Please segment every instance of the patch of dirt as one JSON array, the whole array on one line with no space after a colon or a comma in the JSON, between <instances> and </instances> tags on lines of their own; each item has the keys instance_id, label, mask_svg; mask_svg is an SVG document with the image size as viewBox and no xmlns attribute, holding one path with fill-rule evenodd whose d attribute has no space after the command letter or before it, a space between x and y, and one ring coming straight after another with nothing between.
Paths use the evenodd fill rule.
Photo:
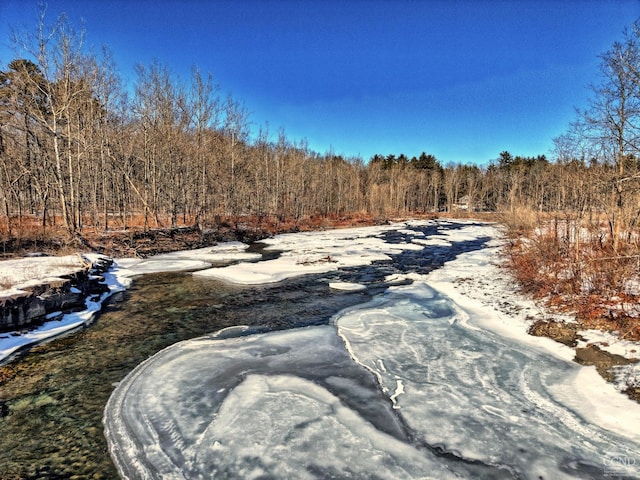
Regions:
<instances>
[{"instance_id":1,"label":"patch of dirt","mask_svg":"<svg viewBox=\"0 0 640 480\"><path fill-rule=\"evenodd\" d=\"M615 367L637 363L638 359L629 359L619 355L610 353L600 349L597 345L591 344L581 348L575 348L579 340L584 340L577 332L590 327L577 323L570 323L553 320L537 320L529 329L528 333L535 336L546 337L571 347L575 349L575 354L574 361L579 364L587 366L595 366L598 373L608 382L615 382ZM633 400L640 403L640 387L629 386L621 392L624 393Z\"/></svg>"},{"instance_id":2,"label":"patch of dirt","mask_svg":"<svg viewBox=\"0 0 640 480\"><path fill-rule=\"evenodd\" d=\"M597 345L589 345L584 348L575 348L576 355L574 359L578 364L589 366L594 365L601 376L609 382L613 382L615 378L613 367L637 363L636 359L628 359L622 356L601 350Z\"/></svg>"},{"instance_id":3,"label":"patch of dirt","mask_svg":"<svg viewBox=\"0 0 640 480\"><path fill-rule=\"evenodd\" d=\"M623 392L630 398L635 401L639 403L640 403L640 387L629 387Z\"/></svg>"},{"instance_id":4,"label":"patch of dirt","mask_svg":"<svg viewBox=\"0 0 640 480\"><path fill-rule=\"evenodd\" d=\"M615 382L615 367L637 363L638 359L629 359L622 356L610 353L602 350L597 345L589 345L584 348L577 348L574 361L582 365L594 365L599 374L608 382ZM634 386L629 386L621 392L624 393L633 400L640 403L640 387Z\"/></svg>"}]
</instances>

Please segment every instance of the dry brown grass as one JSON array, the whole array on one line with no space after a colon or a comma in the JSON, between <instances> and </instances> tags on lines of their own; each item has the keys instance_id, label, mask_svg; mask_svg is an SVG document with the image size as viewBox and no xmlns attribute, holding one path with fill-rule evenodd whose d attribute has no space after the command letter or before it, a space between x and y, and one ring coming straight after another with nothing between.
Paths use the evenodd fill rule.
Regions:
<instances>
[{"instance_id":1,"label":"dry brown grass","mask_svg":"<svg viewBox=\"0 0 640 480\"><path fill-rule=\"evenodd\" d=\"M511 233L519 235L530 236L542 220L541 213L526 207L519 206L511 210L503 212L498 215L500 222L508 226Z\"/></svg>"},{"instance_id":2,"label":"dry brown grass","mask_svg":"<svg viewBox=\"0 0 640 480\"><path fill-rule=\"evenodd\" d=\"M510 240L508 245L509 263L513 273L523 290L536 297L545 299L549 306L574 313L584 328L618 332L620 337L631 340L640 340L640 313L638 292L630 290L629 285L640 278L640 252L634 242L622 242L617 252L613 252L609 244L603 240L603 230L599 224L582 229L579 244L575 243L576 235L572 233L569 223L563 219L559 229L557 218L551 226L548 218L531 229L531 214L526 214L516 221L510 222L507 216L505 222L509 226Z\"/></svg>"},{"instance_id":3,"label":"dry brown grass","mask_svg":"<svg viewBox=\"0 0 640 480\"><path fill-rule=\"evenodd\" d=\"M79 250L93 250L113 256L145 256L168 251L206 246L219 241L237 239L250 242L280 233L363 226L385 223L387 219L360 212L323 216L309 216L297 219L272 216L216 216L200 228L194 226L195 218L179 216L176 226L171 228L171 218L167 215L158 218L157 229L155 218L149 218L146 229L144 214L128 214L126 218L126 228L119 217L110 217L108 231L103 229L103 219L99 219L94 226L89 218L84 218L85 224L78 235L70 236L65 229L61 218L51 218L44 230L41 224L41 219L35 216L23 216L19 221L11 218L11 235L8 230L6 217L0 218L0 257L8 258L38 251L59 255L72 253Z\"/></svg>"}]
</instances>

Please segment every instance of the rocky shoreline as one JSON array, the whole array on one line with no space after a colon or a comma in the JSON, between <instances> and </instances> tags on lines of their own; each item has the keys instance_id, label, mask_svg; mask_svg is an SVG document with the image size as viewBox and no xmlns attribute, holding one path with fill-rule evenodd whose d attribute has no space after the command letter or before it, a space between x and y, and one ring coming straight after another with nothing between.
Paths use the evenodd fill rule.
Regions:
<instances>
[{"instance_id":1,"label":"rocky shoreline","mask_svg":"<svg viewBox=\"0 0 640 480\"><path fill-rule=\"evenodd\" d=\"M528 334L536 336L547 337L574 349L575 353L574 361L582 365L594 366L600 375L609 382L614 382L616 367L639 363L637 358L628 358L624 356L608 352L602 349L596 343L587 343L583 346L578 343L586 340L580 336L580 332L588 329L577 321L572 323L557 320L539 319L529 327ZM640 404L640 387L636 385L628 385L623 393Z\"/></svg>"},{"instance_id":2,"label":"rocky shoreline","mask_svg":"<svg viewBox=\"0 0 640 480\"><path fill-rule=\"evenodd\" d=\"M110 290L104 283L104 279L101 275L109 269L113 262L111 258L101 256L90 259L78 255L82 260L79 266L66 273L17 286L0 293L0 332L7 332L31 328L40 324L46 320L50 320L52 315L59 312L60 314L83 309L85 305L85 300L94 295L100 295ZM34 257L33 261L39 260Z\"/></svg>"}]
</instances>

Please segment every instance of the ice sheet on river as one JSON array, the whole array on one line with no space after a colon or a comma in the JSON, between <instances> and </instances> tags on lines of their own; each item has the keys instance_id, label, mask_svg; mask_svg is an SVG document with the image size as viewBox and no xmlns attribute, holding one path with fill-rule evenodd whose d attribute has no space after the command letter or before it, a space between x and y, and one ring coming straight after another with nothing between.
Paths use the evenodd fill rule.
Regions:
<instances>
[{"instance_id":1,"label":"ice sheet on river","mask_svg":"<svg viewBox=\"0 0 640 480\"><path fill-rule=\"evenodd\" d=\"M488 274L486 250L467 253L428 275L408 274L414 284L393 287L366 304L344 310L334 318L331 325L260 334L238 329L245 336L221 335L178 343L144 362L118 385L105 410L106 434L113 457L123 477L130 478L548 478L602 478L606 475L640 478L640 408L603 381L592 368L570 363L570 349L545 339L524 336L520 314L506 315L498 309L508 292L508 284L496 288L461 279ZM455 235L485 236L488 227L468 226ZM437 245L452 241L451 236L439 235ZM486 278L493 286L497 278Z\"/></svg>"},{"instance_id":2,"label":"ice sheet on river","mask_svg":"<svg viewBox=\"0 0 640 480\"><path fill-rule=\"evenodd\" d=\"M411 231L406 242L388 243L383 238L383 232L398 230L406 225L406 223L381 226L339 229L315 232L307 232L277 235L273 238L263 240L268 249L282 251L281 255L276 259L253 263L239 263L221 268L204 269L193 273L197 276L216 278L228 282L242 284L258 284L273 283L298 276L335 271L341 268L368 265L375 261L390 260L390 255L405 250L422 250L423 246L413 242L416 231Z\"/></svg>"},{"instance_id":3,"label":"ice sheet on river","mask_svg":"<svg viewBox=\"0 0 640 480\"><path fill-rule=\"evenodd\" d=\"M429 445L441 445L467 459L476 459L489 464L508 465L516 474L529 478L600 478L611 452L622 451L635 456L640 449L640 434L637 429L640 411L639 406L616 392L599 377L594 369L579 366L544 348L497 334L483 327L485 320L482 310L463 308L426 284L415 283L410 286L392 287L388 293L364 306L344 311L337 320L338 329L354 359L374 374L409 426ZM640 474L634 467L628 473Z\"/></svg>"},{"instance_id":4,"label":"ice sheet on river","mask_svg":"<svg viewBox=\"0 0 640 480\"><path fill-rule=\"evenodd\" d=\"M138 367L117 389L107 406L105 422L114 458L125 477L204 478L325 478L331 475L342 478L352 473L362 478L413 478L425 471L439 472L438 477L446 476L446 468L408 444L404 428L387 399L380 392L373 377L352 362L333 327L323 326L220 340L200 339L178 344L165 350Z\"/></svg>"},{"instance_id":5,"label":"ice sheet on river","mask_svg":"<svg viewBox=\"0 0 640 480\"><path fill-rule=\"evenodd\" d=\"M176 344L143 364L119 386L107 407L105 421L113 456L126 478L395 478L453 478L453 473L468 478L599 478L613 452L631 454L640 451L640 443L592 424L564 402L563 384L581 391L575 380L584 368L458 322L455 306L426 287L399 289L365 307L350 310L336 320L352 355L365 369L352 364L332 325L220 340L202 339ZM366 373L373 372L383 386L384 396ZM390 397L400 409L393 410Z\"/></svg>"}]
</instances>

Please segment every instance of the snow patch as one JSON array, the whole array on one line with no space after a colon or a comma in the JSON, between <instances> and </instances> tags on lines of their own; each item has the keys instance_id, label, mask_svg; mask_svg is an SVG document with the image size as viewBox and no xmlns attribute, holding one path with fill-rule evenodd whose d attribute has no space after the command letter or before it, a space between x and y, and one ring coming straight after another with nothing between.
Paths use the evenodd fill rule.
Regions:
<instances>
[{"instance_id":1,"label":"snow patch","mask_svg":"<svg viewBox=\"0 0 640 480\"><path fill-rule=\"evenodd\" d=\"M330 282L329 287L336 290L353 291L359 291L367 289L366 285L356 283L346 282Z\"/></svg>"},{"instance_id":2,"label":"snow patch","mask_svg":"<svg viewBox=\"0 0 640 480\"><path fill-rule=\"evenodd\" d=\"M402 229L409 223L399 223L390 225L330 230L325 231L282 234L263 241L271 249L283 251L279 258L256 263L240 263L220 268L215 268L194 272L194 275L219 279L226 282L242 284L258 284L275 283L286 279L309 274L327 273L341 268L368 265L375 261L390 260L390 255L405 250L421 250L425 247L412 242L411 237L420 235L411 230L406 230L409 241L397 244L386 243L381 236L386 231Z\"/></svg>"}]
</instances>

